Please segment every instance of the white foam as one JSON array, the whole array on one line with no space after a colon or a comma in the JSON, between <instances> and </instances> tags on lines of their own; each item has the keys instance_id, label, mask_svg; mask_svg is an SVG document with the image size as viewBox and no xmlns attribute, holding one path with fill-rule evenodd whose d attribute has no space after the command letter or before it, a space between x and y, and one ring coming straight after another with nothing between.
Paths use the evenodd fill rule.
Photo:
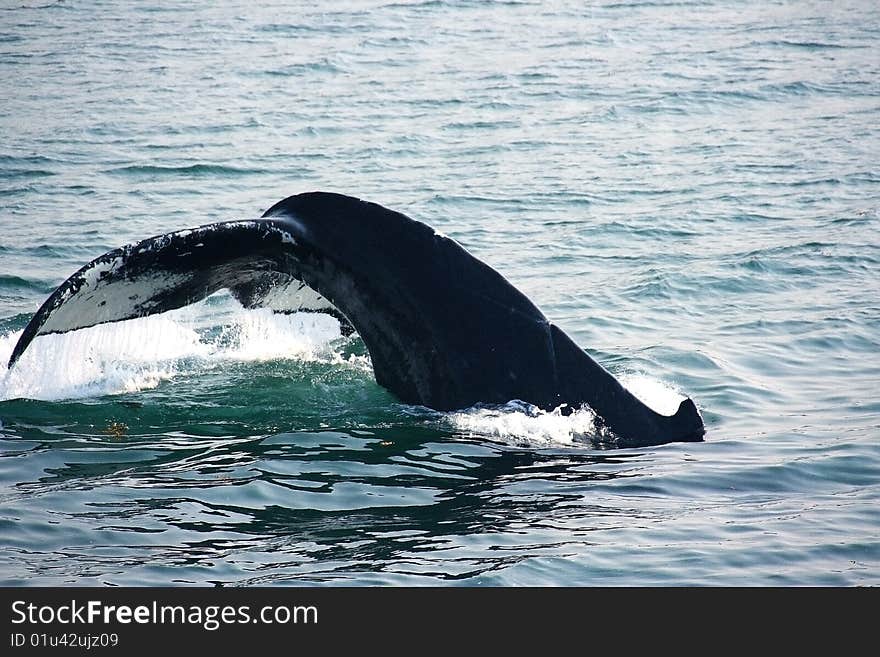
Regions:
<instances>
[{"instance_id":1,"label":"white foam","mask_svg":"<svg viewBox=\"0 0 880 657\"><path fill-rule=\"evenodd\" d=\"M328 315L315 313L277 314L268 309L252 310L222 307L210 309L213 314L222 316L223 331L212 337L196 330L196 326L215 326L218 322L205 317L205 304L145 318L97 326L61 334L44 335L36 338L11 371L6 370L6 363L21 333L17 331L0 336L0 400L19 398L52 400L89 397L130 392L156 387L161 382L193 368L184 362L211 360L259 361L283 358L336 362L343 360L328 344L341 336L338 320Z\"/></svg>"},{"instance_id":2,"label":"white foam","mask_svg":"<svg viewBox=\"0 0 880 657\"><path fill-rule=\"evenodd\" d=\"M444 421L452 426L455 431L465 436L487 438L511 444L539 447L566 446L582 446L597 440L601 442L613 442L613 438L604 430L597 427L595 414L587 407L578 409L567 415L563 414L563 407L548 412L522 402L512 402L503 406L492 408L477 407L444 415ZM621 383L640 400L654 410L665 415L673 414L685 396L668 384L641 373L631 373L620 376Z\"/></svg>"},{"instance_id":3,"label":"white foam","mask_svg":"<svg viewBox=\"0 0 880 657\"><path fill-rule=\"evenodd\" d=\"M198 352L201 346L197 334L164 317L154 317L148 319L93 327L61 335L50 335L37 338L11 371L6 371L6 364L21 331L0 336L0 399L25 398L49 400L128 392L154 387L174 374L174 359Z\"/></svg>"},{"instance_id":4,"label":"white foam","mask_svg":"<svg viewBox=\"0 0 880 657\"><path fill-rule=\"evenodd\" d=\"M595 423L596 415L588 408L577 409L568 415L563 415L563 407L548 412L522 402L511 402L503 406L495 408L487 408L477 407L458 412L445 414L445 420L453 426L456 431L467 436L489 438L516 444L526 444L532 446L546 446L582 444L600 435Z\"/></svg>"},{"instance_id":5,"label":"white foam","mask_svg":"<svg viewBox=\"0 0 880 657\"><path fill-rule=\"evenodd\" d=\"M619 380L630 392L646 405L658 413L665 415L672 415L677 411L680 404L686 397L670 384L656 379L642 373L628 373L620 376Z\"/></svg>"}]
</instances>

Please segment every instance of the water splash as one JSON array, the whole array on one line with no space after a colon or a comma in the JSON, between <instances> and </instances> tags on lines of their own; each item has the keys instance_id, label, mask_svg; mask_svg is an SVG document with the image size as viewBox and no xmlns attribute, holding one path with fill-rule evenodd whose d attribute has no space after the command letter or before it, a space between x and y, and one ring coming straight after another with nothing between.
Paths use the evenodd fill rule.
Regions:
<instances>
[{"instance_id":1,"label":"water splash","mask_svg":"<svg viewBox=\"0 0 880 657\"><path fill-rule=\"evenodd\" d=\"M549 412L520 401L513 401L498 407L474 407L463 411L447 413L443 420L457 432L466 436L492 439L507 443L532 447L543 446L567 446L588 444L601 438L603 434L596 425L596 416L589 408L583 407L565 415L566 408L562 406Z\"/></svg>"},{"instance_id":2,"label":"water splash","mask_svg":"<svg viewBox=\"0 0 880 657\"><path fill-rule=\"evenodd\" d=\"M11 371L7 370L6 363L21 333L16 331L0 336L0 400L26 398L50 401L134 392L157 387L164 380L197 368L202 364L219 360L254 361L288 358L307 361L324 360L335 362L342 358L328 345L341 336L338 320L328 315L317 313L276 314L267 309L251 310L240 308L222 311L223 324L219 331L205 328L206 320L198 310L190 307L156 316L97 326L68 333L42 336L36 339Z\"/></svg>"},{"instance_id":3,"label":"water splash","mask_svg":"<svg viewBox=\"0 0 880 657\"><path fill-rule=\"evenodd\" d=\"M548 412L530 404L514 401L502 406L494 407L479 406L462 411L445 414L443 421L459 433L469 437L479 437L522 446L537 447L601 445L616 445L615 437L597 424L595 414L588 406L571 411L565 405ZM669 415L675 413L679 404L685 397L671 385L642 373L627 373L620 377L621 383L641 401L659 413Z\"/></svg>"},{"instance_id":4,"label":"water splash","mask_svg":"<svg viewBox=\"0 0 880 657\"><path fill-rule=\"evenodd\" d=\"M671 384L657 379L643 373L626 373L621 375L619 379L623 386L641 401L655 411L664 415L672 415L677 411L680 403L687 397Z\"/></svg>"},{"instance_id":5,"label":"water splash","mask_svg":"<svg viewBox=\"0 0 880 657\"><path fill-rule=\"evenodd\" d=\"M275 313L268 309L244 310L236 315L234 323L224 328L220 337L214 344L218 348L216 355L222 358L240 361L263 361L284 358L290 358L305 361L328 360L337 353L328 348L329 343L341 337L339 321L332 316L322 313L301 312L287 315Z\"/></svg>"}]
</instances>

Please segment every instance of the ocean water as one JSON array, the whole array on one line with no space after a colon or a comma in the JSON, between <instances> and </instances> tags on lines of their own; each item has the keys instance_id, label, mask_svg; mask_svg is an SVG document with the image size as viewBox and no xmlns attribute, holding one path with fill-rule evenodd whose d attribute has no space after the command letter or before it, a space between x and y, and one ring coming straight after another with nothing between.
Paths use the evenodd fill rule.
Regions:
<instances>
[{"instance_id":1,"label":"ocean water","mask_svg":"<svg viewBox=\"0 0 880 657\"><path fill-rule=\"evenodd\" d=\"M876 2L449 2L161 2L10 0L0 10L0 585L878 585L880 578L880 8ZM49 293L80 266L109 249L164 232L215 221L252 218L286 195L313 190L337 191L375 201L432 225L499 270L577 341L651 405L667 413L683 395L694 398L708 426L704 442L635 449L598 449L590 439L591 415L539 413L521 404L438 413L402 405L375 383L365 347L326 316L245 311L224 293L165 315L37 339L12 372L4 365L23 327Z\"/></svg>"}]
</instances>

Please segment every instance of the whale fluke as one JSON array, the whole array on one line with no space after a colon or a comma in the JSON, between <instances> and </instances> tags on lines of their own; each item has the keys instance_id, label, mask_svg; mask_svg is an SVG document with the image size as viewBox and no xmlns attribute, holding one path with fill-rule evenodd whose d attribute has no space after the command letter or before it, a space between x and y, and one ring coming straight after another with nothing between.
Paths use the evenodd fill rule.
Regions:
<instances>
[{"instance_id":1,"label":"whale fluke","mask_svg":"<svg viewBox=\"0 0 880 657\"><path fill-rule=\"evenodd\" d=\"M11 369L35 337L155 314L196 302L221 289L228 289L246 307L268 307L280 312L306 310L331 313L359 333L369 352L377 382L404 402L443 411L521 399L546 410L587 405L599 416L599 422L630 446L703 439L704 425L695 404L686 398L673 416L660 415L642 403L496 271L429 226L381 206L337 193L313 192L288 197L267 210L260 219L217 223L154 237L106 253L81 268L54 291L26 326L8 361Z\"/></svg>"}]
</instances>

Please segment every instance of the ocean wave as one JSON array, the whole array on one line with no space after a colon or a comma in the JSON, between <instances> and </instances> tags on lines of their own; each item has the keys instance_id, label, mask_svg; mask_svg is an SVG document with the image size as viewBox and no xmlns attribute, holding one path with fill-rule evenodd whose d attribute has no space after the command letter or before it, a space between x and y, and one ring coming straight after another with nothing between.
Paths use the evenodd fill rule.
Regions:
<instances>
[{"instance_id":1,"label":"ocean wave","mask_svg":"<svg viewBox=\"0 0 880 657\"><path fill-rule=\"evenodd\" d=\"M221 177L237 177L274 174L276 172L263 169L214 164L197 163L193 164L175 166L171 165L136 165L124 166L105 170L104 173L113 175L155 177L208 178Z\"/></svg>"}]
</instances>

